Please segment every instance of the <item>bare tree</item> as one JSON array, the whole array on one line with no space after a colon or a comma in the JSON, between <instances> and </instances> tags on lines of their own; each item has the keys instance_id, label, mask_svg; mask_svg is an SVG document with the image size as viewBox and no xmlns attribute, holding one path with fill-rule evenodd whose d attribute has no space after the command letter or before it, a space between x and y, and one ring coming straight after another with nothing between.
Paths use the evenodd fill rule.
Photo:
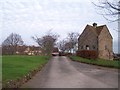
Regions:
<instances>
[{"instance_id":1,"label":"bare tree","mask_svg":"<svg viewBox=\"0 0 120 90\"><path fill-rule=\"evenodd\" d=\"M15 53L17 49L18 44L19 45L23 45L23 41L20 35L15 33L12 33L3 41L2 46L3 47L7 47L8 49L9 51L10 49L11 54L15 54ZM4 51L4 50L3 49L3 51Z\"/></svg>"},{"instance_id":2,"label":"bare tree","mask_svg":"<svg viewBox=\"0 0 120 90\"><path fill-rule=\"evenodd\" d=\"M73 47L71 42L67 41L65 44L65 48L68 53L71 53L71 51Z\"/></svg>"},{"instance_id":3,"label":"bare tree","mask_svg":"<svg viewBox=\"0 0 120 90\"><path fill-rule=\"evenodd\" d=\"M44 54L47 55L51 55L52 52L57 40L58 36L57 34L47 33L49 34L42 36L44 37L39 38L36 36L37 37L32 37L35 42L37 42L40 47L41 48L42 48Z\"/></svg>"},{"instance_id":4,"label":"bare tree","mask_svg":"<svg viewBox=\"0 0 120 90\"><path fill-rule=\"evenodd\" d=\"M120 39L120 0L113 0L113 2L111 2L107 0L103 0L102 2L98 2L100 3L98 4L93 3L94 5L103 11L105 12L99 13L99 14L103 15L104 18L109 21L112 22L118 21L118 30L115 31L118 31L118 53L120 53L120 46L119 48L120 44L120 41L119 43Z\"/></svg>"},{"instance_id":5,"label":"bare tree","mask_svg":"<svg viewBox=\"0 0 120 90\"><path fill-rule=\"evenodd\" d=\"M79 33L75 32L71 32L69 33L68 34L68 41L67 45L68 43L67 47L68 45L71 53L71 51L72 49L74 53L76 51L76 47L78 46L76 46L78 42L78 39Z\"/></svg>"},{"instance_id":6,"label":"bare tree","mask_svg":"<svg viewBox=\"0 0 120 90\"><path fill-rule=\"evenodd\" d=\"M101 9L102 13L99 13L99 14L103 15L104 18L110 21L117 21L120 20L120 16L119 15L120 15L120 1L114 0L114 2L111 2L107 0L102 0L102 1L99 1L99 4L92 3L97 7L98 7L100 11ZM114 19L113 18L111 19L111 17L114 17ZM109 16L109 17L106 16ZM98 10L98 9L97 9ZM109 18L110 17L110 18Z\"/></svg>"},{"instance_id":7,"label":"bare tree","mask_svg":"<svg viewBox=\"0 0 120 90\"><path fill-rule=\"evenodd\" d=\"M66 50L66 52L70 52L71 54L72 51L75 52L77 48L77 46L76 46L78 42L78 38L79 34L76 32L72 32L68 33L68 34L67 38L59 42L58 45L59 49L64 53Z\"/></svg>"},{"instance_id":8,"label":"bare tree","mask_svg":"<svg viewBox=\"0 0 120 90\"><path fill-rule=\"evenodd\" d=\"M59 42L57 45L59 47L60 51L64 53L66 50L66 46L65 46L67 42L65 39L60 41Z\"/></svg>"},{"instance_id":9,"label":"bare tree","mask_svg":"<svg viewBox=\"0 0 120 90\"><path fill-rule=\"evenodd\" d=\"M72 43L67 40L63 40L61 41L57 44L57 45L62 53L66 53L67 51L67 53L71 52L72 47Z\"/></svg>"}]
</instances>

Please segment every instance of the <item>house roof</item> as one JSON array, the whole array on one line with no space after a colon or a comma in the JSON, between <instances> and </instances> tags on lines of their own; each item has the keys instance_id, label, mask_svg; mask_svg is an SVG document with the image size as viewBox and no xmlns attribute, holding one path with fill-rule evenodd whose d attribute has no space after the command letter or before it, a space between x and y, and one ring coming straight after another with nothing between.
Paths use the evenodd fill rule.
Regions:
<instances>
[{"instance_id":1,"label":"house roof","mask_svg":"<svg viewBox=\"0 0 120 90\"><path fill-rule=\"evenodd\" d=\"M80 38L85 31L86 29L90 29L88 30L91 31L97 36L99 36L104 27L107 29L112 39L112 36L109 31L106 25L97 26L95 27L90 25L86 25L85 29L84 30L81 35L80 35L78 39Z\"/></svg>"},{"instance_id":2,"label":"house roof","mask_svg":"<svg viewBox=\"0 0 120 90\"><path fill-rule=\"evenodd\" d=\"M106 25L104 25L96 27L96 30L95 30L98 35L100 34L100 32L104 29L102 28Z\"/></svg>"},{"instance_id":3,"label":"house roof","mask_svg":"<svg viewBox=\"0 0 120 90\"><path fill-rule=\"evenodd\" d=\"M99 37L100 33L106 25L98 26L96 28L92 27L94 26L88 25L88 27L92 28L92 29Z\"/></svg>"}]
</instances>

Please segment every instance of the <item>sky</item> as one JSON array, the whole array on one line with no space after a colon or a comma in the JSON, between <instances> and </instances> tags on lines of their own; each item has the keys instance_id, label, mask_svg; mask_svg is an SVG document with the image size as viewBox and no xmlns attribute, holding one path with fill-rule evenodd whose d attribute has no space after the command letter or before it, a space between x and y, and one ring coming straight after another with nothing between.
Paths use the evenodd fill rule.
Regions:
<instances>
[{"instance_id":1,"label":"sky","mask_svg":"<svg viewBox=\"0 0 120 90\"><path fill-rule=\"evenodd\" d=\"M87 24L92 25L95 21L98 25L98 26L106 24L111 33L113 37L113 48L114 52L118 52L118 32L115 30L119 29L117 27L117 22L110 22L105 19L102 15L98 14L99 10L91 3L93 2L98 3L97 0L0 0L0 29L0 37L1 35L0 43L2 43L11 33L15 33L20 34L23 40L26 45L37 45L37 43L33 41L34 40L30 37L37 35L35 36L41 37L46 34L49 30L52 30L53 33L56 33L60 35L59 40L62 40L68 36L66 35L70 32L77 32L80 34L81 34Z\"/></svg>"}]
</instances>

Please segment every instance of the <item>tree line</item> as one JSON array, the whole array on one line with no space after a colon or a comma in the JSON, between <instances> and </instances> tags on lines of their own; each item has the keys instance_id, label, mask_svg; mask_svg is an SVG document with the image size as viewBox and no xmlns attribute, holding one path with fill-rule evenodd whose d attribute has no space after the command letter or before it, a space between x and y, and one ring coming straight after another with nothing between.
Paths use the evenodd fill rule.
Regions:
<instances>
[{"instance_id":1,"label":"tree line","mask_svg":"<svg viewBox=\"0 0 120 90\"><path fill-rule=\"evenodd\" d=\"M48 33L44 35L41 37L36 36L32 36L32 38L30 39L32 39L38 44L40 49L41 49L43 54L46 55L51 55L51 54L53 51L54 47L59 47L57 48L61 51L60 52L64 53L65 52L70 52L68 53L76 52L77 48L78 38L79 34L76 32L72 32L68 33L67 37L64 39L60 41L57 40L60 38L60 35L56 34L49 32L51 33ZM2 43L2 51L10 52L8 53L13 55L16 54L17 48L19 46L23 46L24 44L24 42L21 36L21 35L15 33L11 33Z\"/></svg>"}]
</instances>

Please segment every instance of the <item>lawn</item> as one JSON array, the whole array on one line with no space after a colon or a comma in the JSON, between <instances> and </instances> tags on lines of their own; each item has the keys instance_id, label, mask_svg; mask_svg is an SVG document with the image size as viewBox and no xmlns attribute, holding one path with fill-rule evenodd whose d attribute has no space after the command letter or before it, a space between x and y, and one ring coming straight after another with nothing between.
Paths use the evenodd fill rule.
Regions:
<instances>
[{"instance_id":1,"label":"lawn","mask_svg":"<svg viewBox=\"0 0 120 90\"><path fill-rule=\"evenodd\" d=\"M15 55L11 56L4 55L6 56L2 56L2 77L3 83L9 80L14 80L19 78L25 75L32 70L36 69L37 68L41 65L46 64L48 61L49 57L45 56L23 56L17 55L19 56Z\"/></svg>"},{"instance_id":2,"label":"lawn","mask_svg":"<svg viewBox=\"0 0 120 90\"><path fill-rule=\"evenodd\" d=\"M95 59L89 59L83 58L76 56L71 56L70 58L75 61L78 61L84 63L97 65L102 66L116 68L120 68L120 61L107 60L99 59L93 60Z\"/></svg>"}]
</instances>

